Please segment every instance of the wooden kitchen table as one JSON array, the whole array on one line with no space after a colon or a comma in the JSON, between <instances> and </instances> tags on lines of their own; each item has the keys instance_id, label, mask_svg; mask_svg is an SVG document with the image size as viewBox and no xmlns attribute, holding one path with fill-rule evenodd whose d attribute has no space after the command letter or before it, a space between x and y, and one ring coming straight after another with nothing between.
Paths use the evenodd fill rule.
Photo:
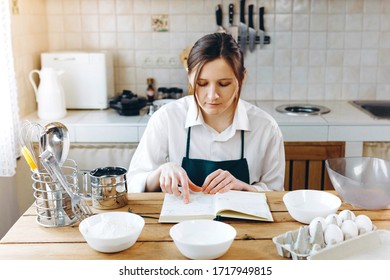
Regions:
<instances>
[{"instance_id":1,"label":"wooden kitchen table","mask_svg":"<svg viewBox=\"0 0 390 280\"><path fill-rule=\"evenodd\" d=\"M144 216L146 224L137 242L130 248L121 252L108 254L98 252L89 247L76 226L72 226L53 228L47 228L39 225L36 221L35 207L31 206L19 219L0 242L0 259L17 260L47 259L62 260L80 260L84 259L91 260L122 260L153 260L160 259L164 260L181 259L187 259L178 251L169 234L169 230L174 225L157 223L163 200L163 193L141 193L139 194L128 194L129 202L127 206L110 211L130 211ZM237 236L228 252L219 259L234 260L261 259L278 260L283 258L277 254L276 247L272 241L273 237L289 231L298 229L302 224L293 220L287 211L282 199L285 192L266 192L268 203L275 221L271 222L246 221L242 220L223 220L232 225L237 231ZM364 214L370 217L377 228L390 230L390 210L370 211L352 209L349 205L343 204L339 210L350 209L357 215ZM106 211L92 208L94 212L99 213Z\"/></svg>"}]
</instances>

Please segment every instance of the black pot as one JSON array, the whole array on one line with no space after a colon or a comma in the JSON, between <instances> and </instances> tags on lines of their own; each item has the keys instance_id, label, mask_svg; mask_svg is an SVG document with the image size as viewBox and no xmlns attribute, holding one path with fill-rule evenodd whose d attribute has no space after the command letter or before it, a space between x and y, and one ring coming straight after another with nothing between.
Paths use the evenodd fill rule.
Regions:
<instances>
[{"instance_id":1,"label":"black pot","mask_svg":"<svg viewBox=\"0 0 390 280\"><path fill-rule=\"evenodd\" d=\"M130 91L126 90L124 90L122 94L119 96L113 99L109 102L109 106L117 111L120 115L127 116L134 116L139 115L141 109L146 106L148 100L144 97L139 97L135 94Z\"/></svg>"}]
</instances>

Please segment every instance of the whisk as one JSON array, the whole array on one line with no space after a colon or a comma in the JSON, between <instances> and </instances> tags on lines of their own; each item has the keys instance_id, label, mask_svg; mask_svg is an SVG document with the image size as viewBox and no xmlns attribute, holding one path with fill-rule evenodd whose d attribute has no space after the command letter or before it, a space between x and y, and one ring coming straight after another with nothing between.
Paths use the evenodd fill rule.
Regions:
<instances>
[{"instance_id":1,"label":"whisk","mask_svg":"<svg viewBox=\"0 0 390 280\"><path fill-rule=\"evenodd\" d=\"M21 151L30 168L33 173L38 174L41 166L39 159L36 155L34 146L34 142L38 142L38 154L42 153L42 149L39 143L41 137L44 132L44 128L38 123L31 122L27 120L22 124L19 136L20 141L22 149ZM47 190L41 190L42 198L43 198L46 215L48 218L52 216L49 210L49 205L48 201Z\"/></svg>"},{"instance_id":2,"label":"whisk","mask_svg":"<svg viewBox=\"0 0 390 280\"><path fill-rule=\"evenodd\" d=\"M39 144L42 134L44 134L44 128L39 123L31 122L27 120L22 124L19 136L19 138L22 148L22 153L30 167L33 172L40 169L41 165L39 160L39 156L37 156L36 151L34 147L34 143L38 143L38 155L42 153L42 148Z\"/></svg>"}]
</instances>

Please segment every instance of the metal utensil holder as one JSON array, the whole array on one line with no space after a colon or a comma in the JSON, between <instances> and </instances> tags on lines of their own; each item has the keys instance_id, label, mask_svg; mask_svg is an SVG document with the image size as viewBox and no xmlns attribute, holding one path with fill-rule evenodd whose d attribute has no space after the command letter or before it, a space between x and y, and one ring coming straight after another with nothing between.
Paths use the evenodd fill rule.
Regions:
<instances>
[{"instance_id":1,"label":"metal utensil holder","mask_svg":"<svg viewBox=\"0 0 390 280\"><path fill-rule=\"evenodd\" d=\"M59 227L71 225L78 221L72 210L70 197L66 191L61 186L58 182L52 180L51 176L45 170L41 170L38 172L34 172L32 175L34 193L33 193L35 200L34 204L36 208L37 218L37 223L45 227ZM78 168L76 162L71 159L67 159L64 163L61 168L68 182L69 186L74 192L78 192L78 180L77 176L78 172Z\"/></svg>"}]
</instances>

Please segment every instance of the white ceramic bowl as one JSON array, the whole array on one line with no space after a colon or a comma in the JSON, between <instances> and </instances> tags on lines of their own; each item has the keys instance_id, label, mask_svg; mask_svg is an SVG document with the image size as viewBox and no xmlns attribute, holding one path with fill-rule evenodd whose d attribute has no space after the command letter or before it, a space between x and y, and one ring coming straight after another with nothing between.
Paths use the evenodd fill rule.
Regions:
<instances>
[{"instance_id":1,"label":"white ceramic bowl","mask_svg":"<svg viewBox=\"0 0 390 280\"><path fill-rule=\"evenodd\" d=\"M231 245L235 237L237 232L231 225L221 222L210 220L190 220L181 222L173 226L170 230L170 235L174 241L175 244L181 253L186 257L190 259L201 260L207 260L219 258L227 252Z\"/></svg>"},{"instance_id":2,"label":"white ceramic bowl","mask_svg":"<svg viewBox=\"0 0 390 280\"><path fill-rule=\"evenodd\" d=\"M296 190L286 193L283 197L284 204L285 204L290 215L297 221L306 224L310 224L311 220L317 217L326 217L330 214L336 213L341 205L341 200L336 196L332 194L323 191L315 190Z\"/></svg>"},{"instance_id":3,"label":"white ceramic bowl","mask_svg":"<svg viewBox=\"0 0 390 280\"><path fill-rule=\"evenodd\" d=\"M121 251L130 248L137 240L144 226L145 222L143 218L136 214L125 212L108 212L95 215L83 220L79 225L79 230L90 247L98 251L106 253L112 253Z\"/></svg>"},{"instance_id":4,"label":"white ceramic bowl","mask_svg":"<svg viewBox=\"0 0 390 280\"><path fill-rule=\"evenodd\" d=\"M355 207L369 209L382 209L390 207L390 162L379 158L361 157L348 157L346 158L339 158L329 159L325 161L329 177L335 189L345 202L349 203Z\"/></svg>"}]
</instances>

